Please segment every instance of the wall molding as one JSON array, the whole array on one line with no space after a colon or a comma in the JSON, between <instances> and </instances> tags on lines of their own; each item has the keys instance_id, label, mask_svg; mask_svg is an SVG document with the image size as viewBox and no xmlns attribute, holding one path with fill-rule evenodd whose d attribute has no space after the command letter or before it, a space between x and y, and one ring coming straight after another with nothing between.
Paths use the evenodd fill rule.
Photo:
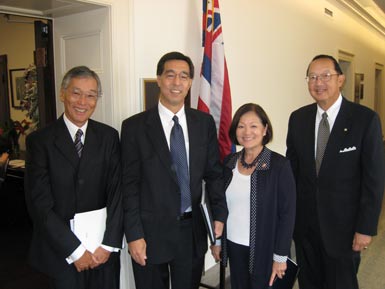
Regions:
<instances>
[{"instance_id":1,"label":"wall molding","mask_svg":"<svg viewBox=\"0 0 385 289\"><path fill-rule=\"evenodd\" d=\"M374 16L372 16L364 6L357 1L355 0L337 0L335 1L341 4L347 8L352 12L367 23L384 36L385 36L385 25L377 20Z\"/></svg>"}]
</instances>

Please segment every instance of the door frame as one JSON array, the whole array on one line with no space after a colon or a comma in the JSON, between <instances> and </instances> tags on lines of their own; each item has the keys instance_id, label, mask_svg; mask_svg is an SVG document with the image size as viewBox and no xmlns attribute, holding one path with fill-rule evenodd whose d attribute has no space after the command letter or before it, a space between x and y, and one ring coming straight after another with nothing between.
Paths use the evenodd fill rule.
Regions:
<instances>
[{"instance_id":1,"label":"door frame","mask_svg":"<svg viewBox=\"0 0 385 289\"><path fill-rule=\"evenodd\" d=\"M0 122L3 123L7 122L10 118L10 105L9 97L8 76L8 64L7 55L0 55Z\"/></svg>"}]
</instances>

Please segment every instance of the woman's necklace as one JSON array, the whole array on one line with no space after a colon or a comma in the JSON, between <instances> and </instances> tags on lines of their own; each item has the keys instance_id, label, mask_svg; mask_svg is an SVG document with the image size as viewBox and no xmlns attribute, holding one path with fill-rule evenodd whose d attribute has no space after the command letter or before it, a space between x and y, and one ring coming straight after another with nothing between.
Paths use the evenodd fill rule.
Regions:
<instances>
[{"instance_id":1,"label":"woman's necklace","mask_svg":"<svg viewBox=\"0 0 385 289\"><path fill-rule=\"evenodd\" d=\"M258 162L259 158L260 155L263 150L262 148L262 150L250 164L245 161L245 149L243 149L241 155L240 162L243 168L247 169L254 168L252 167L256 166L257 162Z\"/></svg>"}]
</instances>

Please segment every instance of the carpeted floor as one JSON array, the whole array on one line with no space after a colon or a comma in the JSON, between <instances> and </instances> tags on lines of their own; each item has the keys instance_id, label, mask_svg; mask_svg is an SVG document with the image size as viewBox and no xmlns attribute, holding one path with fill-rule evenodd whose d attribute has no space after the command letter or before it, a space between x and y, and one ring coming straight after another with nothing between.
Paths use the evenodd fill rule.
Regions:
<instances>
[{"instance_id":1,"label":"carpeted floor","mask_svg":"<svg viewBox=\"0 0 385 289\"><path fill-rule=\"evenodd\" d=\"M31 236L31 229L30 225L26 224L21 225L17 224L13 224L12 226L2 226L1 233L0 244L1 252L2 251L0 259L0 289L48 289L49 287L47 278L32 269L27 263L26 257Z\"/></svg>"},{"instance_id":2,"label":"carpeted floor","mask_svg":"<svg viewBox=\"0 0 385 289\"><path fill-rule=\"evenodd\" d=\"M374 237L371 245L362 254L361 265L358 274L360 289L385 289L385 198L382 205L382 210L379 223L378 231L378 235Z\"/></svg>"}]
</instances>

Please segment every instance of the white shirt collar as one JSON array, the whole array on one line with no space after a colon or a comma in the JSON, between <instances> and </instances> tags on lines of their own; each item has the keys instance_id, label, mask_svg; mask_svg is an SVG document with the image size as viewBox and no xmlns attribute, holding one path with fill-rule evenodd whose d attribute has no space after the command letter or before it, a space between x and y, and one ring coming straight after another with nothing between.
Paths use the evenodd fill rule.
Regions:
<instances>
[{"instance_id":1,"label":"white shirt collar","mask_svg":"<svg viewBox=\"0 0 385 289\"><path fill-rule=\"evenodd\" d=\"M63 115L63 119L70 134L74 142L75 140L75 135L78 129L80 129L83 131L82 142L84 143L85 136L88 124L88 119L86 122L82 127L78 127L73 123L69 120L65 113Z\"/></svg>"},{"instance_id":2,"label":"white shirt collar","mask_svg":"<svg viewBox=\"0 0 385 289\"><path fill-rule=\"evenodd\" d=\"M173 113L172 111L167 108L159 101L158 104L158 109L160 117L163 120L165 120L173 122L172 118L175 114L179 120L183 118L185 118L185 113L184 104L182 107L176 114Z\"/></svg>"},{"instance_id":3,"label":"white shirt collar","mask_svg":"<svg viewBox=\"0 0 385 289\"><path fill-rule=\"evenodd\" d=\"M328 119L330 126L331 129L333 125L340 109L342 102L342 96L341 93L335 102L326 112L328 116ZM322 115L325 111L318 105L317 106L317 119L322 119Z\"/></svg>"}]
</instances>

